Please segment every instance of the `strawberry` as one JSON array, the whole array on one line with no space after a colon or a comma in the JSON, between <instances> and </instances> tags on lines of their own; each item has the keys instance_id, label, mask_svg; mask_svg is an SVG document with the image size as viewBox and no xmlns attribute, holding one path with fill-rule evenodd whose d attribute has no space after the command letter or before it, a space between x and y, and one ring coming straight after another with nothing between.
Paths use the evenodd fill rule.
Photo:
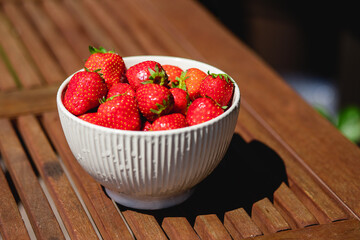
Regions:
<instances>
[{"instance_id":1,"label":"strawberry","mask_svg":"<svg viewBox=\"0 0 360 240\"><path fill-rule=\"evenodd\" d=\"M209 98L197 98L192 102L188 108L187 114L186 117L187 122L190 126L202 123L214 118L218 116L224 112L224 110L213 100Z\"/></svg>"},{"instance_id":2,"label":"strawberry","mask_svg":"<svg viewBox=\"0 0 360 240\"><path fill-rule=\"evenodd\" d=\"M152 123L151 128L152 131L167 130L176 129L180 128L187 127L187 124L186 119L184 115L179 113L173 113L171 114L162 116L158 118Z\"/></svg>"},{"instance_id":3,"label":"strawberry","mask_svg":"<svg viewBox=\"0 0 360 240\"><path fill-rule=\"evenodd\" d=\"M205 97L209 97L211 98L221 106L225 107L228 106L233 94L234 85L232 81L228 75L226 74L212 74L208 73L208 76L203 80L201 85L200 88L200 96Z\"/></svg>"},{"instance_id":4,"label":"strawberry","mask_svg":"<svg viewBox=\"0 0 360 240\"><path fill-rule=\"evenodd\" d=\"M143 123L142 131L151 131L152 123L148 121L145 121L144 125Z\"/></svg>"},{"instance_id":5,"label":"strawberry","mask_svg":"<svg viewBox=\"0 0 360 240\"><path fill-rule=\"evenodd\" d=\"M139 109L142 114L147 120L151 122L160 116L167 114L172 110L174 103L174 98L169 89L164 86L157 84L151 83L147 83L149 84L144 84L139 87L136 92L136 97L138 104Z\"/></svg>"},{"instance_id":6,"label":"strawberry","mask_svg":"<svg viewBox=\"0 0 360 240\"><path fill-rule=\"evenodd\" d=\"M170 91L172 94L174 98L174 103L173 112L176 113L181 113L185 115L187 110L187 108L190 102L188 95L186 91L180 88L171 88Z\"/></svg>"},{"instance_id":7,"label":"strawberry","mask_svg":"<svg viewBox=\"0 0 360 240\"><path fill-rule=\"evenodd\" d=\"M91 54L89 58L85 61L85 68L89 69L90 71L94 71L100 69L99 73L101 73L103 78L104 78L108 88L110 88L114 83L121 82L125 81L124 76L126 69L125 64L121 56L111 51L107 51L107 50L101 47L97 49L89 45L89 50Z\"/></svg>"},{"instance_id":8,"label":"strawberry","mask_svg":"<svg viewBox=\"0 0 360 240\"><path fill-rule=\"evenodd\" d=\"M117 95L125 94L125 93L131 96L135 97L135 92L131 86L127 83L123 83L119 82L112 85L110 89L108 91L106 98L109 98L114 96Z\"/></svg>"},{"instance_id":9,"label":"strawberry","mask_svg":"<svg viewBox=\"0 0 360 240\"><path fill-rule=\"evenodd\" d=\"M126 73L126 77L129 83L136 91L138 87L140 87L142 82L150 83L154 83L162 85L167 85L168 83L168 77L166 73L160 64L160 63L153 61L145 61L134 65L129 68Z\"/></svg>"},{"instance_id":10,"label":"strawberry","mask_svg":"<svg viewBox=\"0 0 360 240\"><path fill-rule=\"evenodd\" d=\"M105 82L97 72L81 71L74 74L70 80L63 98L63 103L66 109L75 115L79 115L84 113L93 108L97 107L99 104L99 99L105 97L107 93L107 88Z\"/></svg>"},{"instance_id":11,"label":"strawberry","mask_svg":"<svg viewBox=\"0 0 360 240\"><path fill-rule=\"evenodd\" d=\"M193 100L199 97L199 92L200 86L203 80L207 75L206 73L197 68L191 68L186 71L185 80L186 88L190 98L190 100Z\"/></svg>"},{"instance_id":12,"label":"strawberry","mask_svg":"<svg viewBox=\"0 0 360 240\"><path fill-rule=\"evenodd\" d=\"M109 98L99 106L98 111L99 116L104 122L104 126L117 129L128 130L140 130L141 126L141 121L140 116L135 99L131 96L125 94L114 97Z\"/></svg>"},{"instance_id":13,"label":"strawberry","mask_svg":"<svg viewBox=\"0 0 360 240\"><path fill-rule=\"evenodd\" d=\"M162 65L162 66L166 73L168 77L169 82L169 86L172 87L174 83L174 85L178 84L178 79L176 78L180 78L181 75L183 71L180 67L173 65Z\"/></svg>"},{"instance_id":14,"label":"strawberry","mask_svg":"<svg viewBox=\"0 0 360 240\"><path fill-rule=\"evenodd\" d=\"M101 126L105 125L104 124L103 121L99 116L97 112L88 112L90 113L85 113L81 115L78 116L78 118L88 122L94 124Z\"/></svg>"}]
</instances>

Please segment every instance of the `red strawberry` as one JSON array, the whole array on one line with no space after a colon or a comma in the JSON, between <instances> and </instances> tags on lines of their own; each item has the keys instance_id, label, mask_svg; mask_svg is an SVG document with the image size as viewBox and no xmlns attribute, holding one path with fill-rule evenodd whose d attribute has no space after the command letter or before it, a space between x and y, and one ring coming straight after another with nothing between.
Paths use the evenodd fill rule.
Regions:
<instances>
[{"instance_id":1,"label":"red strawberry","mask_svg":"<svg viewBox=\"0 0 360 240\"><path fill-rule=\"evenodd\" d=\"M135 97L135 92L131 86L127 83L123 83L119 82L112 85L107 94L106 98L109 98L117 95L121 95L126 93L128 95Z\"/></svg>"},{"instance_id":2,"label":"red strawberry","mask_svg":"<svg viewBox=\"0 0 360 240\"><path fill-rule=\"evenodd\" d=\"M65 108L75 115L79 115L84 113L93 108L97 107L99 104L99 99L105 97L107 93L107 88L105 83L98 73L94 72L85 71L81 71L74 74L70 80L68 85L64 96L63 101Z\"/></svg>"},{"instance_id":3,"label":"red strawberry","mask_svg":"<svg viewBox=\"0 0 360 240\"><path fill-rule=\"evenodd\" d=\"M179 113L172 113L174 114L165 115L158 118L152 123L151 128L152 131L167 130L176 129L186 127L188 126L184 115Z\"/></svg>"},{"instance_id":4,"label":"red strawberry","mask_svg":"<svg viewBox=\"0 0 360 240\"><path fill-rule=\"evenodd\" d=\"M200 87L200 96L205 97L209 97L211 98L221 106L228 106L233 94L234 85L232 81L228 75L226 74L209 74L202 82L201 86Z\"/></svg>"},{"instance_id":5,"label":"red strawberry","mask_svg":"<svg viewBox=\"0 0 360 240\"><path fill-rule=\"evenodd\" d=\"M97 49L89 45L89 50L91 54L89 58L85 61L85 67L91 71L96 71L94 70L100 69L99 73L101 73L103 78L104 78L108 88L109 88L115 83L124 81L124 76L126 69L125 64L121 56L111 51L108 51L101 47Z\"/></svg>"},{"instance_id":6,"label":"red strawberry","mask_svg":"<svg viewBox=\"0 0 360 240\"><path fill-rule=\"evenodd\" d=\"M135 99L131 96L125 94L107 99L106 101L99 106L98 111L99 116L104 122L104 126L112 128L120 129L125 130L140 130L141 126L141 121L140 116Z\"/></svg>"},{"instance_id":7,"label":"red strawberry","mask_svg":"<svg viewBox=\"0 0 360 240\"><path fill-rule=\"evenodd\" d=\"M79 116L78 117L78 118L88 122L94 124L101 126L103 126L104 123L103 122L101 118L99 117L97 112L93 112L89 113L85 113Z\"/></svg>"},{"instance_id":8,"label":"red strawberry","mask_svg":"<svg viewBox=\"0 0 360 240\"><path fill-rule=\"evenodd\" d=\"M167 85L168 83L168 77L166 73L160 64L160 63L153 61L144 61L132 66L128 69L126 73L126 77L129 83L136 91L138 87L140 87L142 82L153 83L159 84L162 85Z\"/></svg>"},{"instance_id":9,"label":"red strawberry","mask_svg":"<svg viewBox=\"0 0 360 240\"><path fill-rule=\"evenodd\" d=\"M140 111L147 120L151 122L160 116L167 114L172 110L174 103L174 99L169 89L164 86L157 84L150 83L148 84L144 84L139 87L136 92L136 97L138 105Z\"/></svg>"},{"instance_id":10,"label":"red strawberry","mask_svg":"<svg viewBox=\"0 0 360 240\"><path fill-rule=\"evenodd\" d=\"M173 83L174 84L176 85L178 83L178 79L176 78L180 78L181 75L183 71L180 67L173 65L162 65L162 66L166 73L168 77L169 81L169 85L171 88Z\"/></svg>"},{"instance_id":11,"label":"red strawberry","mask_svg":"<svg viewBox=\"0 0 360 240\"><path fill-rule=\"evenodd\" d=\"M214 118L218 116L224 112L224 110L213 100L209 98L198 98L192 102L188 108L188 109L186 117L187 122L190 126L202 123Z\"/></svg>"},{"instance_id":12,"label":"red strawberry","mask_svg":"<svg viewBox=\"0 0 360 240\"><path fill-rule=\"evenodd\" d=\"M152 124L148 121L145 121L144 125L143 123L142 131L151 131Z\"/></svg>"},{"instance_id":13,"label":"red strawberry","mask_svg":"<svg viewBox=\"0 0 360 240\"><path fill-rule=\"evenodd\" d=\"M187 108L190 102L188 95L186 91L180 88L171 88L170 90L174 98L174 103L173 112L176 113L181 113L185 115L187 110Z\"/></svg>"},{"instance_id":14,"label":"red strawberry","mask_svg":"<svg viewBox=\"0 0 360 240\"><path fill-rule=\"evenodd\" d=\"M207 74L199 69L195 68L191 68L186 71L185 80L186 88L190 98L192 100L197 99L195 98L199 97L199 92L200 86L203 80L207 75Z\"/></svg>"}]
</instances>

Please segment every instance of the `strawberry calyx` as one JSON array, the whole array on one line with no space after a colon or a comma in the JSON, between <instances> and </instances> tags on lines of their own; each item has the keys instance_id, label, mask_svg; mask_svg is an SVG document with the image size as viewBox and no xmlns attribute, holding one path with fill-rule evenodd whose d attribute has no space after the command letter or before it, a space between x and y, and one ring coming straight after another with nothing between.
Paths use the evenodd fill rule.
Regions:
<instances>
[{"instance_id":1,"label":"strawberry calyx","mask_svg":"<svg viewBox=\"0 0 360 240\"><path fill-rule=\"evenodd\" d=\"M102 47L96 48L92 46L89 46L89 50L91 54L100 53L116 53L113 51L108 51L104 48Z\"/></svg>"},{"instance_id":2,"label":"strawberry calyx","mask_svg":"<svg viewBox=\"0 0 360 240\"><path fill-rule=\"evenodd\" d=\"M127 92L124 93L115 95L108 98L107 99L104 95L104 97L99 99L99 103L102 104L106 102L110 101L117 97L122 96L127 94Z\"/></svg>"},{"instance_id":3,"label":"strawberry calyx","mask_svg":"<svg viewBox=\"0 0 360 240\"><path fill-rule=\"evenodd\" d=\"M210 73L208 70L208 75L212 76L214 78L220 77L219 78L224 80L228 83L231 81L233 81L229 75L225 74L220 74Z\"/></svg>"},{"instance_id":4,"label":"strawberry calyx","mask_svg":"<svg viewBox=\"0 0 360 240\"><path fill-rule=\"evenodd\" d=\"M158 108L157 110L152 108L149 110L153 113L159 115L165 110L167 109L168 103L164 98L163 103L163 104L156 103L157 108Z\"/></svg>"},{"instance_id":5,"label":"strawberry calyx","mask_svg":"<svg viewBox=\"0 0 360 240\"><path fill-rule=\"evenodd\" d=\"M187 91L185 81L190 76L186 76L187 71L183 71L180 76L181 77L176 77L177 83L173 82L172 81L171 87L174 88L180 88L186 91Z\"/></svg>"},{"instance_id":6,"label":"strawberry calyx","mask_svg":"<svg viewBox=\"0 0 360 240\"><path fill-rule=\"evenodd\" d=\"M166 73L162 68L160 69L157 63L154 68L154 70L149 67L148 70L150 74L147 81L141 82L144 84L151 83L160 84L158 85L163 85L167 84L168 77Z\"/></svg>"}]
</instances>

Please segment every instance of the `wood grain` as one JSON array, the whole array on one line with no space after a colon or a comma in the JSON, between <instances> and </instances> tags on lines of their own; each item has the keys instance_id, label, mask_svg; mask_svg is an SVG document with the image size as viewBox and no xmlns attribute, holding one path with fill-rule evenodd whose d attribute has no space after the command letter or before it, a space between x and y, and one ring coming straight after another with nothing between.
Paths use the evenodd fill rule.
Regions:
<instances>
[{"instance_id":1,"label":"wood grain","mask_svg":"<svg viewBox=\"0 0 360 240\"><path fill-rule=\"evenodd\" d=\"M221 222L219 218L214 214L209 214L207 215L200 215L196 217L195 221L194 228L201 239L212 240L230 240L231 238L230 234L229 234L224 226Z\"/></svg>"},{"instance_id":2,"label":"wood grain","mask_svg":"<svg viewBox=\"0 0 360 240\"><path fill-rule=\"evenodd\" d=\"M22 43L15 35L13 29L8 20L2 12L0 12L0 35L2 36L0 39L0 44L10 63L23 87L28 88L38 86L42 84L42 80L37 70L37 69L31 61L30 57L27 52Z\"/></svg>"},{"instance_id":3,"label":"wood grain","mask_svg":"<svg viewBox=\"0 0 360 240\"><path fill-rule=\"evenodd\" d=\"M254 223L250 217L243 208L239 208L231 211L226 212L224 216L224 225L228 231L231 235L233 239L243 239L262 235L262 233L258 226Z\"/></svg>"},{"instance_id":4,"label":"wood grain","mask_svg":"<svg viewBox=\"0 0 360 240\"><path fill-rule=\"evenodd\" d=\"M35 24L36 27L41 34L43 38L51 49L55 56L56 56L57 60L64 70L66 75L70 75L81 68L82 68L82 61L74 52L64 38L60 33L53 23L42 9L39 3L31 1L23 1L23 6L27 13Z\"/></svg>"},{"instance_id":5,"label":"wood grain","mask_svg":"<svg viewBox=\"0 0 360 240\"><path fill-rule=\"evenodd\" d=\"M311 240L315 239L318 240L356 240L360 239L360 222L357 220L346 220L344 221L334 222L334 223L312 226L305 228L288 231L280 232L275 234L271 234L257 237L250 239L259 240Z\"/></svg>"},{"instance_id":6,"label":"wood grain","mask_svg":"<svg viewBox=\"0 0 360 240\"><path fill-rule=\"evenodd\" d=\"M23 204L35 234L38 239L65 239L60 227L41 187L34 172L20 141L17 136L9 120L5 119L0 119L0 147L3 158L7 168L14 183L21 200Z\"/></svg>"},{"instance_id":7,"label":"wood grain","mask_svg":"<svg viewBox=\"0 0 360 240\"><path fill-rule=\"evenodd\" d=\"M24 89L15 91L7 92L2 92L0 95L0 117L13 118L20 115L29 114L37 114L48 111L55 110L56 108L56 93L58 88L57 84L53 86L43 87L44 88Z\"/></svg>"},{"instance_id":8,"label":"wood grain","mask_svg":"<svg viewBox=\"0 0 360 240\"><path fill-rule=\"evenodd\" d=\"M17 85L15 80L12 75L9 69L0 55L0 72L2 73L0 79L0 91L9 91L17 89ZM1 48L0 50L1 52Z\"/></svg>"},{"instance_id":9,"label":"wood grain","mask_svg":"<svg viewBox=\"0 0 360 240\"><path fill-rule=\"evenodd\" d=\"M162 223L162 227L166 233L170 240L194 240L199 239L198 235L197 235L192 227L185 217L165 217Z\"/></svg>"},{"instance_id":10,"label":"wood grain","mask_svg":"<svg viewBox=\"0 0 360 240\"><path fill-rule=\"evenodd\" d=\"M43 1L44 10L48 13L49 17L53 20L54 24L58 27L62 35L67 41L69 43L73 50L82 61L86 59L91 55L88 49L88 45L97 46L98 43L93 39L95 38L89 38L89 37L84 29L84 27L80 24L66 7L62 1Z\"/></svg>"},{"instance_id":11,"label":"wood grain","mask_svg":"<svg viewBox=\"0 0 360 240\"><path fill-rule=\"evenodd\" d=\"M183 35L182 41L186 41L194 46L196 50L207 62L220 68L232 76L238 84L243 93L242 100L242 109L255 116L257 121L270 130L274 138L278 139L283 146L287 148L299 163L311 173L328 192L333 192L333 197L346 204L349 209L360 216L360 182L358 177L360 173L360 164L358 160L360 156L360 149L349 141L326 120L321 116L284 82L282 78L258 56L231 33L208 12L202 7L192 1L174 1L170 4L166 4L166 0L141 0L151 3L169 23ZM192 14L190 19L186 10L191 9Z\"/></svg>"},{"instance_id":12,"label":"wood grain","mask_svg":"<svg viewBox=\"0 0 360 240\"><path fill-rule=\"evenodd\" d=\"M43 122L45 128L49 134L50 138L72 178L96 225L104 240L105 239L129 239L133 239L132 235L129 231L121 216L111 200L106 196L100 184L96 183L92 177L84 171L76 160L71 151L65 139L57 112L48 112L43 115Z\"/></svg>"},{"instance_id":13,"label":"wood grain","mask_svg":"<svg viewBox=\"0 0 360 240\"><path fill-rule=\"evenodd\" d=\"M307 227L309 226L318 224L318 222L314 216L302 203L296 196L287 186L285 183L282 183L280 187L274 192L274 205L276 208L286 220L288 222L292 229Z\"/></svg>"},{"instance_id":14,"label":"wood grain","mask_svg":"<svg viewBox=\"0 0 360 240\"><path fill-rule=\"evenodd\" d=\"M18 127L21 134L33 160L53 199L71 239L98 239L97 235L90 222L84 210L63 170L57 157L53 151L52 147L48 141L46 136L36 118L32 115L26 115L18 118Z\"/></svg>"},{"instance_id":15,"label":"wood grain","mask_svg":"<svg viewBox=\"0 0 360 240\"><path fill-rule=\"evenodd\" d=\"M167 239L167 238L165 234L156 220L153 215L146 214L131 210L127 210L123 212L123 214L128 224L133 232L136 239L146 240L155 239L160 240Z\"/></svg>"},{"instance_id":16,"label":"wood grain","mask_svg":"<svg viewBox=\"0 0 360 240\"><path fill-rule=\"evenodd\" d=\"M15 240L22 239L27 240L25 239L30 239L23 221L14 198L8 185L5 177L2 171L0 169L0 232L3 239Z\"/></svg>"},{"instance_id":17,"label":"wood grain","mask_svg":"<svg viewBox=\"0 0 360 240\"><path fill-rule=\"evenodd\" d=\"M290 229L290 226L277 210L275 208L269 200L268 198L265 198L253 204L252 211L252 219L259 227L264 234L269 233L273 233Z\"/></svg>"},{"instance_id":18,"label":"wood grain","mask_svg":"<svg viewBox=\"0 0 360 240\"><path fill-rule=\"evenodd\" d=\"M47 83L51 84L58 83L62 82L65 78L65 74L53 56L44 45L43 39L37 34L35 30L30 23L22 10L18 5L13 2L7 2L3 5L5 13L19 33L19 35L23 43L26 47L37 66L39 66L39 70ZM46 62L46 67L41 67L45 64Z\"/></svg>"},{"instance_id":19,"label":"wood grain","mask_svg":"<svg viewBox=\"0 0 360 240\"><path fill-rule=\"evenodd\" d=\"M239 115L239 119L238 123L241 136L243 132L242 130L246 128L245 135L249 142L253 139L257 139L276 151L283 160L285 164L287 173L292 190L301 201L320 222L323 223L329 222L337 219L339 220L350 217L348 215L355 217L349 209L344 209L345 204L333 195L334 193L325 189L324 183L317 180L311 172L307 171L301 163L299 163L295 156L272 134L271 129L266 128L246 109L242 109ZM298 191L291 185L295 182L302 188L307 190L303 191Z\"/></svg>"}]
</instances>

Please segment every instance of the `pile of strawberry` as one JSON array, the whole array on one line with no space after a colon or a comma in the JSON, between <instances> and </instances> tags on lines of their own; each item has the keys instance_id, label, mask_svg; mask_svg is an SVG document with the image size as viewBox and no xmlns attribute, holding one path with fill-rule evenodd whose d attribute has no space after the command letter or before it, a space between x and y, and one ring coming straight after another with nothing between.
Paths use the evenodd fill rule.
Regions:
<instances>
[{"instance_id":1,"label":"pile of strawberry","mask_svg":"<svg viewBox=\"0 0 360 240\"><path fill-rule=\"evenodd\" d=\"M63 104L68 111L85 121L102 126L117 129L151 131L175 129L199 124L216 117L223 113L230 104L233 94L234 84L227 74L214 74L206 73L196 68L190 68L185 70L173 65L162 65L155 61L145 61L127 68L121 56L116 53L107 51L103 48L96 49L90 45L89 49L91 54L85 63L85 70L75 73L70 80L63 96Z\"/></svg>"}]
</instances>

